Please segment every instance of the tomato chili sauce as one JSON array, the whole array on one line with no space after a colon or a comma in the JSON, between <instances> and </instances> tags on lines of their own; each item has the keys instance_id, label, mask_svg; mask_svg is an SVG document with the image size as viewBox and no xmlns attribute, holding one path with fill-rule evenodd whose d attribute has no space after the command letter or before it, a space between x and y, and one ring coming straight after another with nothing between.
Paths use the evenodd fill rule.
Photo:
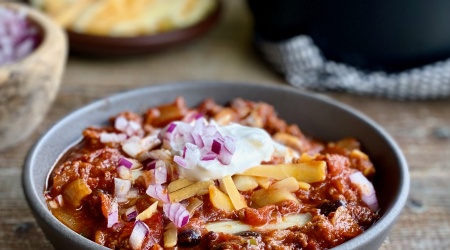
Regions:
<instances>
[{"instance_id":1,"label":"tomato chili sauce","mask_svg":"<svg viewBox=\"0 0 450 250\"><path fill-rule=\"evenodd\" d=\"M338 245L362 233L378 219L378 203L370 180L376 171L368 156L361 151L360 143L356 139L346 138L336 142L322 142L306 137L297 126L288 124L277 115L273 107L267 103L250 101L238 98L223 106L207 98L198 107L188 108L181 96L173 102L148 109L143 115L130 112L123 112L110 119L110 125L105 127L89 127L84 130L82 141L67 151L55 166L49 177L45 195L48 206L54 216L72 230L101 245L114 249L327 249ZM274 144L280 153L267 157L255 166L248 166L242 171L215 179L209 179L199 169L198 176L186 174L197 163L213 163L220 168L226 168L253 155L238 153L241 138L233 134L223 136L219 127L240 123L239 129L259 128L271 138L271 142L260 145L251 141L250 145L261 147Z\"/></svg>"}]
</instances>

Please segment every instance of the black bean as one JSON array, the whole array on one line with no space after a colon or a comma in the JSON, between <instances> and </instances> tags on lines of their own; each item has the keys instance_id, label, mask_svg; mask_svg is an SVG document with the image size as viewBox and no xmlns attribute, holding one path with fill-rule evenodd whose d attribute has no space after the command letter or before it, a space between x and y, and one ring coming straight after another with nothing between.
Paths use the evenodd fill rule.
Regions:
<instances>
[{"instance_id":1,"label":"black bean","mask_svg":"<svg viewBox=\"0 0 450 250\"><path fill-rule=\"evenodd\" d=\"M188 229L178 234L178 246L183 247L193 247L201 243L201 234L197 231L190 229Z\"/></svg>"},{"instance_id":2,"label":"black bean","mask_svg":"<svg viewBox=\"0 0 450 250\"><path fill-rule=\"evenodd\" d=\"M317 208L320 209L320 213L326 216L328 216L331 212L335 212L339 207L344 206L346 205L344 201L340 200L336 200L334 201L327 201L320 204Z\"/></svg>"},{"instance_id":3,"label":"black bean","mask_svg":"<svg viewBox=\"0 0 450 250\"><path fill-rule=\"evenodd\" d=\"M255 237L253 238L261 237L261 234L257 232L251 231L245 231L237 233L235 235L243 237Z\"/></svg>"}]
</instances>

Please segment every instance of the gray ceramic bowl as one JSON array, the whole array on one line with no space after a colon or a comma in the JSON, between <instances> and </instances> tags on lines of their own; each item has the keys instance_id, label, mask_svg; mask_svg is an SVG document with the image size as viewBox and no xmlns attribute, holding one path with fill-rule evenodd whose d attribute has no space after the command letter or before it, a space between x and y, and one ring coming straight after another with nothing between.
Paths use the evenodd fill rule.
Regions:
<instances>
[{"instance_id":1,"label":"gray ceramic bowl","mask_svg":"<svg viewBox=\"0 0 450 250\"><path fill-rule=\"evenodd\" d=\"M179 95L184 96L189 106L194 106L207 97L212 97L219 103L224 103L235 97L240 97L267 102L274 105L280 116L289 122L298 124L305 134L313 136L322 140L336 140L349 136L358 138L378 169L375 184L381 208L381 218L369 229L361 235L335 248L340 250L347 249L377 249L385 239L391 227L399 215L405 203L409 188L409 177L407 165L403 155L394 141L381 127L359 112L351 108L321 95L302 92L289 87L271 85L232 83L188 83L168 84L140 89L116 95L93 103L67 116L50 129L37 143L30 152L24 166L23 179L23 185L26 197L38 223L48 238L57 249L102 249L104 248L70 230L55 218L47 208L43 194L48 174L58 157L71 145L78 140L83 129L88 126L106 124L108 118L124 110L130 110L141 112L151 106L169 102Z\"/></svg>"}]
</instances>

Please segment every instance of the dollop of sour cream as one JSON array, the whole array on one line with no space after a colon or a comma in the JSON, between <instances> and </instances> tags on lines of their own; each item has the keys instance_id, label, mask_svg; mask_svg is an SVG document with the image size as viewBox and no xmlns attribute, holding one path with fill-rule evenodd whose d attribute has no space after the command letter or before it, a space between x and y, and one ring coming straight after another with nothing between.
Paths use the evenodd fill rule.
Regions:
<instances>
[{"instance_id":1,"label":"dollop of sour cream","mask_svg":"<svg viewBox=\"0 0 450 250\"><path fill-rule=\"evenodd\" d=\"M200 159L193 168L184 168L179 165L178 170L180 177L186 178L195 181L200 181L220 179L228 175L232 175L244 172L248 169L261 164L264 161L269 161L272 157L276 149L276 146L270 135L265 130L258 128L245 126L235 123L224 126L220 126L212 122L217 127L217 131L223 136L232 136L235 140L235 151L232 156L230 164L224 165L217 159L205 161ZM173 154L181 156L184 150L179 147L181 141L177 141L177 146L172 146L168 145ZM180 125L181 121L176 124Z\"/></svg>"}]
</instances>

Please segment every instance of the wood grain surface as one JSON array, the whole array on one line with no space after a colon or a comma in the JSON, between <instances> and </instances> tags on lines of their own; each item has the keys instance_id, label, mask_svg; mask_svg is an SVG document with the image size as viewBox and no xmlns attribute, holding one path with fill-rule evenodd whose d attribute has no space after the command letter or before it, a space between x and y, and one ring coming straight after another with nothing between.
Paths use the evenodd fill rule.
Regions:
<instances>
[{"instance_id":1,"label":"wood grain surface","mask_svg":"<svg viewBox=\"0 0 450 250\"><path fill-rule=\"evenodd\" d=\"M91 59L72 56L69 60L60 90L54 103L45 120L31 137L21 144L0 153L0 249L53 249L33 217L23 195L21 184L22 165L25 157L32 144L52 125L70 112L97 99L122 91L160 83L199 80L230 81L286 84L284 80L270 69L255 53L251 45L252 33L252 22L244 1L240 0L226 0L221 20L217 27L204 37L191 43L149 55L132 58ZM450 249L450 156L450 100L419 102L402 102L340 94L325 93L360 110L380 124L393 136L403 150L409 164L411 175L411 188L408 203L381 249Z\"/></svg>"}]
</instances>

